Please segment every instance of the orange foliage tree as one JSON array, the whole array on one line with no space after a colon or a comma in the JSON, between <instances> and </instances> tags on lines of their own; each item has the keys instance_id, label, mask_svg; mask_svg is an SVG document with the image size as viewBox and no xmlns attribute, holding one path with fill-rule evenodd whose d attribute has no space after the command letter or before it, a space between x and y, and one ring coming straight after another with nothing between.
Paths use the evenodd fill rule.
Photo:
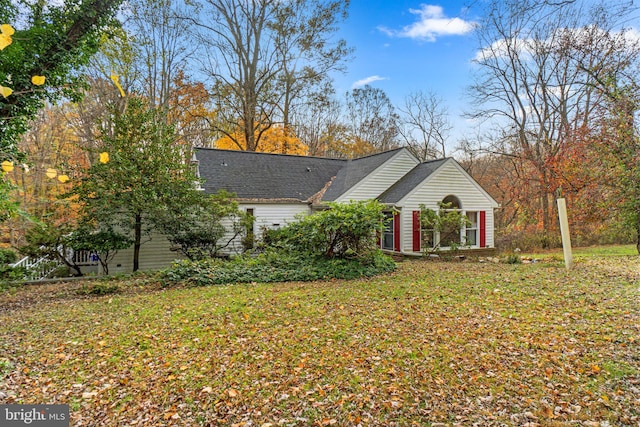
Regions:
<instances>
[{"instance_id":1,"label":"orange foliage tree","mask_svg":"<svg viewBox=\"0 0 640 427\"><path fill-rule=\"evenodd\" d=\"M181 69L172 82L173 90L169 93L168 106L168 122L175 126L179 143L188 146L206 147L210 146L213 136L211 123L216 119L216 113L210 109L211 96L202 82L190 82Z\"/></svg>"},{"instance_id":2,"label":"orange foliage tree","mask_svg":"<svg viewBox=\"0 0 640 427\"><path fill-rule=\"evenodd\" d=\"M21 137L19 148L26 156L28 160L25 164L16 165L7 176L15 186L11 195L12 199L19 202L22 211L30 217L39 220L46 220L52 224L72 223L77 217L77 207L72 200L64 200L59 197L73 185L75 165L84 161L84 154L78 145L78 138L67 125L67 116L69 112L63 107L51 107L41 111L38 116L31 124L31 129ZM25 232L31 223L23 216L16 216L5 222L2 234L8 239L3 242L15 246L23 245Z\"/></svg>"},{"instance_id":3,"label":"orange foliage tree","mask_svg":"<svg viewBox=\"0 0 640 427\"><path fill-rule=\"evenodd\" d=\"M294 135L288 127L279 125L274 125L263 131L259 144L256 148L257 152L299 155L308 155L308 147ZM225 136L217 140L215 144L216 148L234 150L247 150L246 143L241 129L239 129L234 133L233 138L229 136Z\"/></svg>"}]
</instances>

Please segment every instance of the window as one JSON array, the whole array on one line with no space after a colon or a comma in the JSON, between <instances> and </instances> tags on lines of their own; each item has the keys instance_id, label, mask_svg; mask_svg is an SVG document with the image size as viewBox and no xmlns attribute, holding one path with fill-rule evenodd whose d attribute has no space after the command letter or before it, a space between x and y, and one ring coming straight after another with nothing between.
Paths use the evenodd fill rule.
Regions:
<instances>
[{"instance_id":1,"label":"window","mask_svg":"<svg viewBox=\"0 0 640 427\"><path fill-rule=\"evenodd\" d=\"M435 247L437 242L436 237L437 239L436 231L433 229L421 229L421 243L423 248L429 249L429 250L434 248Z\"/></svg>"},{"instance_id":2,"label":"window","mask_svg":"<svg viewBox=\"0 0 640 427\"><path fill-rule=\"evenodd\" d=\"M247 224L245 232L245 237L243 241L243 245L245 250L249 250L254 248L255 241L254 228L254 221L255 217L253 208L246 208L246 214L252 220Z\"/></svg>"},{"instance_id":3,"label":"window","mask_svg":"<svg viewBox=\"0 0 640 427\"><path fill-rule=\"evenodd\" d=\"M450 195L445 197L442 201L442 205L446 207L446 209L456 210L460 210L461 208L461 204L459 200L456 196Z\"/></svg>"},{"instance_id":4,"label":"window","mask_svg":"<svg viewBox=\"0 0 640 427\"><path fill-rule=\"evenodd\" d=\"M424 222L414 221L414 239L420 239L420 245L414 245L414 252L420 249L427 250L440 248L445 249L462 246L473 247L478 247L484 244L482 227L483 221L482 212L464 210L459 198L453 195L448 195L441 201L439 211L423 211L423 214L427 213L434 218L425 220L427 224L434 224L423 229ZM425 209L423 204L421 209Z\"/></svg>"},{"instance_id":5,"label":"window","mask_svg":"<svg viewBox=\"0 0 640 427\"><path fill-rule=\"evenodd\" d=\"M478 246L478 212L466 212L467 219L466 234L466 238L465 245L472 246Z\"/></svg>"},{"instance_id":6,"label":"window","mask_svg":"<svg viewBox=\"0 0 640 427\"><path fill-rule=\"evenodd\" d=\"M394 250L394 215L390 212L385 212L385 227L383 232L381 241L382 249L390 250Z\"/></svg>"}]
</instances>

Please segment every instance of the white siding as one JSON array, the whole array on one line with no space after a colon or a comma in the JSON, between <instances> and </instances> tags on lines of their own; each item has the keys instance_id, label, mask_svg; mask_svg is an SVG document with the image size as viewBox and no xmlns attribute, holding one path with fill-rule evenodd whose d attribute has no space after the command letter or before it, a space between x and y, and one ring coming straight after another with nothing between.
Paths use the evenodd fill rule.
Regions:
<instances>
[{"instance_id":1,"label":"white siding","mask_svg":"<svg viewBox=\"0 0 640 427\"><path fill-rule=\"evenodd\" d=\"M420 204L424 204L426 208L437 210L439 202L449 195L454 195L460 200L461 208L466 211L486 211L486 247L494 247L494 208L498 206L493 199L489 196L452 160L443 165L397 204L401 209L401 247L403 252L412 252L413 244L413 221L412 212L419 209Z\"/></svg>"},{"instance_id":2,"label":"white siding","mask_svg":"<svg viewBox=\"0 0 640 427\"><path fill-rule=\"evenodd\" d=\"M253 209L255 220L253 228L254 235L257 240L261 239L262 235L263 229L272 229L281 227L296 220L296 215L301 214L307 215L311 213L309 205L305 203L269 204L248 204L241 203L239 208L244 211L248 209ZM237 239L223 252L231 254L242 252L242 243L240 239Z\"/></svg>"},{"instance_id":3,"label":"white siding","mask_svg":"<svg viewBox=\"0 0 640 427\"><path fill-rule=\"evenodd\" d=\"M270 228L277 228L296 220L295 216L299 214L309 214L311 211L309 205L305 203L299 203L297 204L241 204L240 207L243 211L250 208L254 209L255 222L254 225L254 233L258 234L263 227Z\"/></svg>"},{"instance_id":4,"label":"white siding","mask_svg":"<svg viewBox=\"0 0 640 427\"><path fill-rule=\"evenodd\" d=\"M245 210L249 208L253 208L256 219L254 226L254 235L260 239L262 227L277 228L295 220L295 215L300 213L308 215L311 211L307 204L299 203L297 204L241 204L240 209ZM139 259L139 267L140 271L151 270L158 270L169 266L175 259L185 259L179 251L172 251L170 242L163 235L155 233L151 236L151 240L143 236L143 243L141 247ZM133 247L119 251L109 265L109 274L122 273L130 273L133 269ZM227 249L221 251L226 254L240 254L243 249L241 239L237 238Z\"/></svg>"},{"instance_id":5,"label":"white siding","mask_svg":"<svg viewBox=\"0 0 640 427\"><path fill-rule=\"evenodd\" d=\"M405 148L390 159L337 199L336 202L347 202L351 200L359 201L373 199L379 196L418 164L418 160L414 157Z\"/></svg>"}]
</instances>

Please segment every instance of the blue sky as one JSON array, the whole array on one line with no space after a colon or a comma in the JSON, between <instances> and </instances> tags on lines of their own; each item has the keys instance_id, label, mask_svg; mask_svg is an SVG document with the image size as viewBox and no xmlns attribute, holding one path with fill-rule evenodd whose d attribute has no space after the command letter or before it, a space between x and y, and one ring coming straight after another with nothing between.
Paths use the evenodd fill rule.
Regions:
<instances>
[{"instance_id":1,"label":"blue sky","mask_svg":"<svg viewBox=\"0 0 640 427\"><path fill-rule=\"evenodd\" d=\"M403 104L405 96L414 91L431 91L442 97L449 111L450 119L457 129L451 132L451 139L458 139L466 127L460 115L467 108L468 102L465 96L465 89L471 82L471 61L479 48L472 30L480 14L477 1L471 0L461 1L421 2L417 0L351 0L348 19L342 25L339 35L346 40L349 46L355 48L354 59L348 63L346 74L336 76L336 87L339 95L365 83L384 90L396 107Z\"/></svg>"}]
</instances>

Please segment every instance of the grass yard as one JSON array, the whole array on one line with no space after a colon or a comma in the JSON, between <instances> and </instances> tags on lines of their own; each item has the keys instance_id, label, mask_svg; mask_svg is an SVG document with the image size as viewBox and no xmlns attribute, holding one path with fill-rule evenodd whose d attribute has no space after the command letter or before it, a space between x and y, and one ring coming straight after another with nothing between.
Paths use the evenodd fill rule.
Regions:
<instances>
[{"instance_id":1,"label":"grass yard","mask_svg":"<svg viewBox=\"0 0 640 427\"><path fill-rule=\"evenodd\" d=\"M77 296L78 283L32 286L0 294L0 403L69 403L73 426L428 426L432 425L597 426L638 426L640 422L640 257L609 255L578 257L574 270L566 272L560 259L528 264L459 263L404 261L394 274L365 280L245 285L164 290L154 283L122 283L120 293L98 297Z\"/></svg>"}]
</instances>

